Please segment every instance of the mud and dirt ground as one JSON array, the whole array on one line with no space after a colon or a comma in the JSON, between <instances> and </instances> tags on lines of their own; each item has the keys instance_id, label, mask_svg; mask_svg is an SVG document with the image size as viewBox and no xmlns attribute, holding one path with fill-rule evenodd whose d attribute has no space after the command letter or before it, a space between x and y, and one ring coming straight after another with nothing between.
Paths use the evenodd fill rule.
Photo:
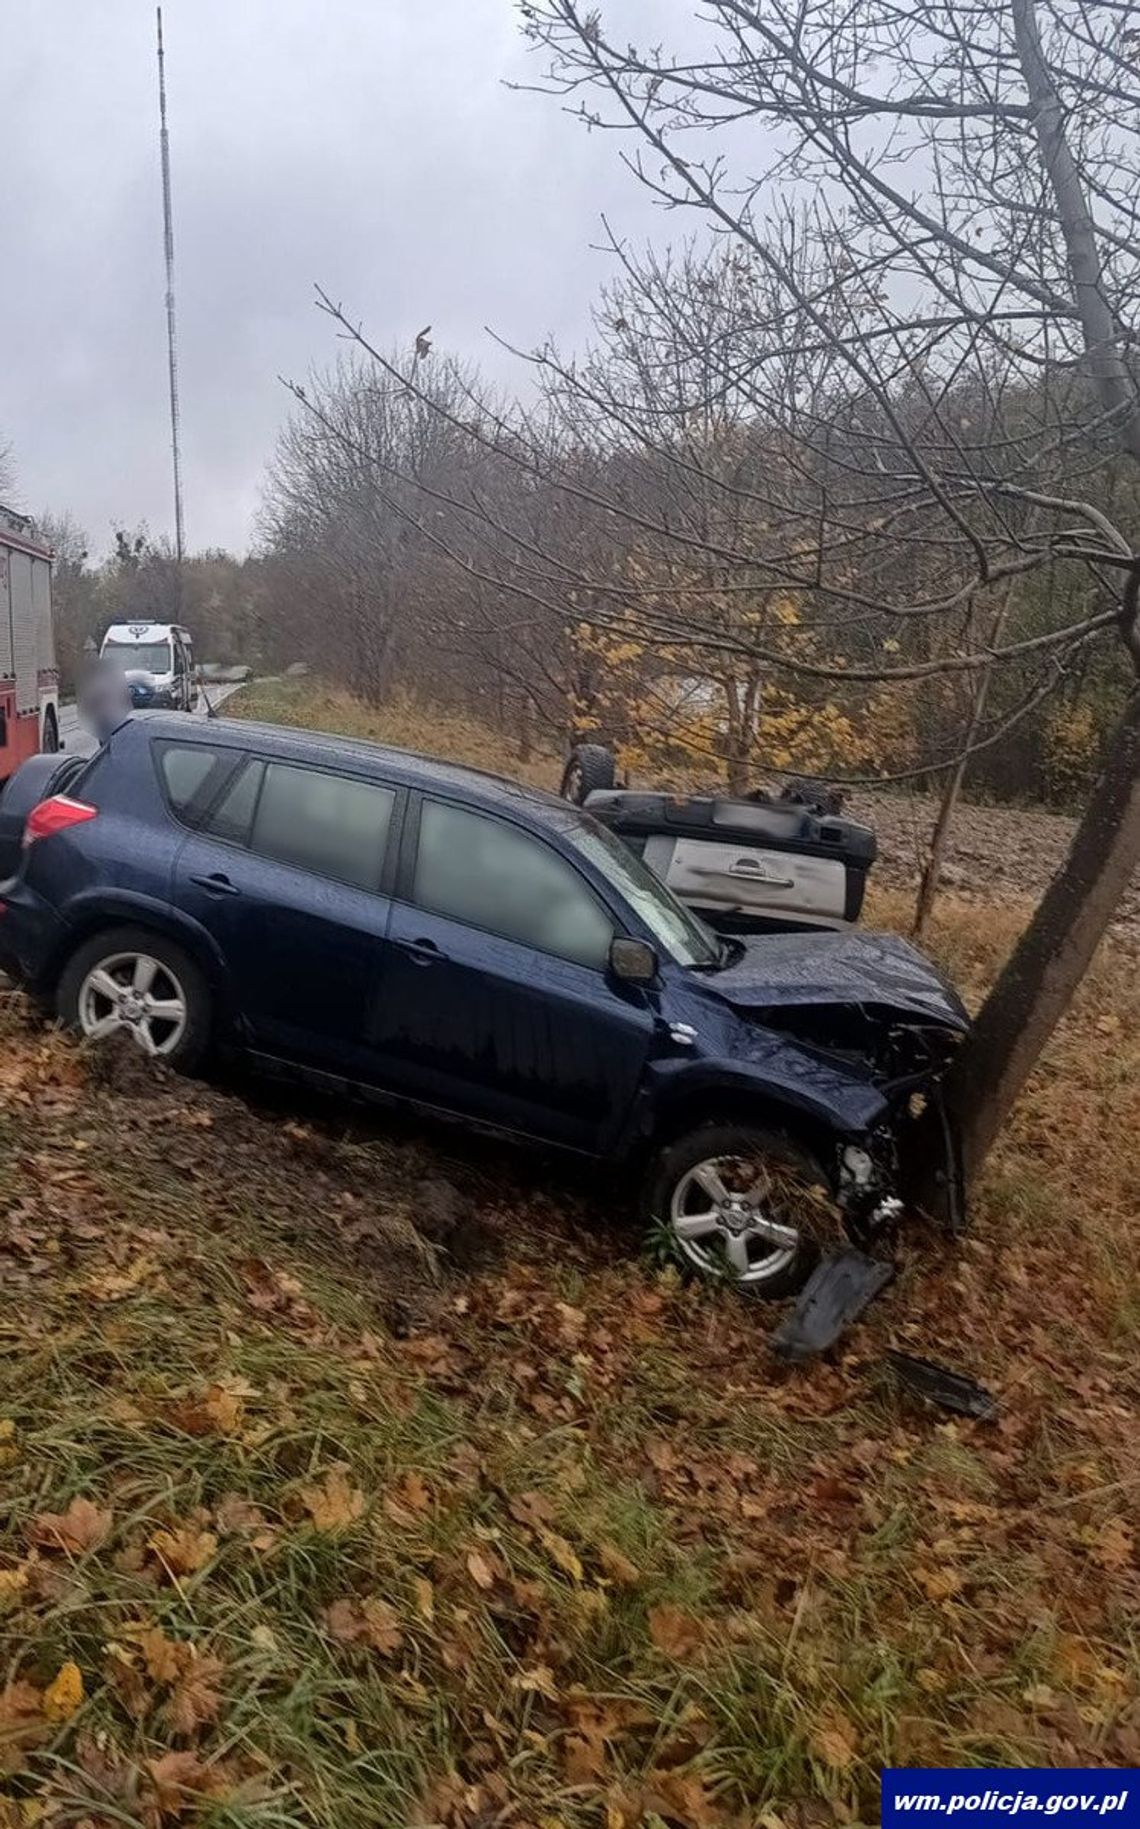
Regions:
<instances>
[{"instance_id":1,"label":"mud and dirt ground","mask_svg":"<svg viewBox=\"0 0 1140 1829\"><path fill-rule=\"evenodd\" d=\"M942 885L960 899L1005 905L1036 901L1065 856L1076 821L1072 818L1043 810L961 804L956 814ZM875 826L880 852L872 880L886 888L915 891L938 804L933 796L864 792L852 794L846 806L851 815ZM1140 943L1140 875L1124 899L1113 929L1117 936Z\"/></svg>"}]
</instances>

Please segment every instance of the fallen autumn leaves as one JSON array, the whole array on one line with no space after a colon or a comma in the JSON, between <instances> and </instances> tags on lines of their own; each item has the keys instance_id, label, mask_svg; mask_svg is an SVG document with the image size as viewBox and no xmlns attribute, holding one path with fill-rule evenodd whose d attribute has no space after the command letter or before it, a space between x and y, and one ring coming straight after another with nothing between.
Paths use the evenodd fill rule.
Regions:
<instances>
[{"instance_id":1,"label":"fallen autumn leaves","mask_svg":"<svg viewBox=\"0 0 1140 1829\"><path fill-rule=\"evenodd\" d=\"M852 1338L846 1361L788 1375L765 1357L765 1313L652 1271L565 1200L534 1195L532 1165L450 1166L498 1247L498 1259L462 1282L437 1273L410 1233L411 1190L428 1165L417 1145L336 1140L309 1123L259 1118L234 1098L154 1078L126 1083L38 1029L13 999L3 1009L0 1258L10 1299L0 1324L0 1625L6 1644L0 1703L0 1825L360 1829L436 1824L456 1829L791 1829L868 1818L884 1761L1135 1763L1140 1757L1135 1507L1140 1386L1132 1332L1140 1304L1132 1231L1140 1157L1139 997L1129 967L1102 964L1023 1107L964 1248L915 1247L897 1288ZM1005 1395L998 1427L933 1419L868 1373L888 1339L972 1365ZM941 934L957 971L984 973L998 944L973 913ZM391 1239L390 1276L361 1274L352 1243L364 1237L375 1265Z\"/></svg>"}]
</instances>

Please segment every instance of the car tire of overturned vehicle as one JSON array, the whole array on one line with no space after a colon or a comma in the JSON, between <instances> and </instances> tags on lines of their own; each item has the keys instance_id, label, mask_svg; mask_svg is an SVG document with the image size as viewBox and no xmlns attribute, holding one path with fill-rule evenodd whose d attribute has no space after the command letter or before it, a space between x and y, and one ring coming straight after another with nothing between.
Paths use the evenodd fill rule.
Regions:
<instances>
[{"instance_id":1,"label":"car tire of overturned vehicle","mask_svg":"<svg viewBox=\"0 0 1140 1829\"><path fill-rule=\"evenodd\" d=\"M591 792L614 788L616 773L613 753L603 744L580 744L573 749L565 767L560 788L561 797L577 805L583 805Z\"/></svg>"}]
</instances>

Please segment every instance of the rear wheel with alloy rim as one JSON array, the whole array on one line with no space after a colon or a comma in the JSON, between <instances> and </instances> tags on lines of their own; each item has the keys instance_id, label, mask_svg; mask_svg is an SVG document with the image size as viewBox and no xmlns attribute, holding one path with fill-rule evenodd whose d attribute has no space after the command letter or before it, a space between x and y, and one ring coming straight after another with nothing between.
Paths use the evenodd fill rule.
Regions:
<instances>
[{"instance_id":1,"label":"rear wheel with alloy rim","mask_svg":"<svg viewBox=\"0 0 1140 1829\"><path fill-rule=\"evenodd\" d=\"M79 948L63 972L57 992L57 1010L63 1022L91 1041L99 1041L125 1033L146 1053L182 1071L193 1070L206 1050L210 1029L210 993L200 970L183 950L163 936L133 929L116 929L96 937Z\"/></svg>"},{"instance_id":2,"label":"rear wheel with alloy rim","mask_svg":"<svg viewBox=\"0 0 1140 1829\"><path fill-rule=\"evenodd\" d=\"M651 1172L647 1200L651 1220L663 1230L683 1264L701 1275L732 1284L743 1293L765 1299L778 1299L801 1289L818 1258L821 1242L839 1242L843 1236L842 1220L830 1183L819 1163L786 1136L748 1126L707 1126L688 1134L661 1152Z\"/></svg>"}]
</instances>

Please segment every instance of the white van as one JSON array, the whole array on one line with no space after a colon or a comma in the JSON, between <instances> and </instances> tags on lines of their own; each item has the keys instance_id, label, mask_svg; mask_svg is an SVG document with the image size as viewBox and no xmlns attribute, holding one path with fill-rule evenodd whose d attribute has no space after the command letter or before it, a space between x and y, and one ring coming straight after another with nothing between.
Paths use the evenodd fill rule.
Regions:
<instances>
[{"instance_id":1,"label":"white van","mask_svg":"<svg viewBox=\"0 0 1140 1829\"><path fill-rule=\"evenodd\" d=\"M179 625L149 622L110 625L103 639L99 658L114 662L123 669L133 704L136 708L159 707L190 711L196 708L198 700L198 684L189 632Z\"/></svg>"}]
</instances>

